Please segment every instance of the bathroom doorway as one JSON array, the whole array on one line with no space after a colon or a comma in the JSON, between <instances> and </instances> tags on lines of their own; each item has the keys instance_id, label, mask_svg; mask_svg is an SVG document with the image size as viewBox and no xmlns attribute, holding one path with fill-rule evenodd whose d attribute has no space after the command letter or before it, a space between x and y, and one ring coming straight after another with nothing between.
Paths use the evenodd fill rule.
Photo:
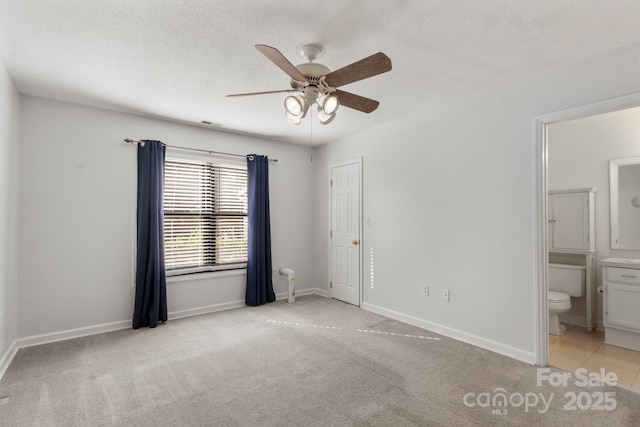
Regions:
<instances>
[{"instance_id":1,"label":"bathroom doorway","mask_svg":"<svg viewBox=\"0 0 640 427\"><path fill-rule=\"evenodd\" d=\"M602 271L599 260L613 256L622 256L611 251L609 243L609 186L608 161L612 158L640 156L640 107L640 94L585 106L536 118L536 143L541 155L536 170L538 175L536 196L538 220L538 309L538 364L555 366L572 371L581 367L592 369L611 366L617 372L620 386L640 392L640 353L604 344L602 295L596 291L602 284ZM595 305L594 322L596 330L588 334L584 298L572 298L572 309L560 318L569 329L563 336L548 335L548 314L547 291L549 262L580 263L577 259L567 258L550 260L548 255L547 228L547 195L549 190L588 188L597 187L595 206L596 265L593 283ZM633 133L634 143L623 141Z\"/></svg>"}]
</instances>

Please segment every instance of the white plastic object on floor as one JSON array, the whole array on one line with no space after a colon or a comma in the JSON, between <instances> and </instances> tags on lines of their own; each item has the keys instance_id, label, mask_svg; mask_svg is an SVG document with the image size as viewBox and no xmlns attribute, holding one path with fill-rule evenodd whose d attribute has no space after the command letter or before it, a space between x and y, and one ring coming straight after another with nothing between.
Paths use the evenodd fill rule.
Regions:
<instances>
[{"instance_id":1,"label":"white plastic object on floor","mask_svg":"<svg viewBox=\"0 0 640 427\"><path fill-rule=\"evenodd\" d=\"M279 273L284 276L287 276L288 280L288 303L295 303L295 273L293 269L283 267L279 269Z\"/></svg>"}]
</instances>

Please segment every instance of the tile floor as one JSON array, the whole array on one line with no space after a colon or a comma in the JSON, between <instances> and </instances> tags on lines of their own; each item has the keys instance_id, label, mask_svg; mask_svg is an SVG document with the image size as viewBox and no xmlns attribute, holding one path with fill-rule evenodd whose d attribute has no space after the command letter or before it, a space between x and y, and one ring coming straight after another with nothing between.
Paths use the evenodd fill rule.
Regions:
<instances>
[{"instance_id":1,"label":"tile floor","mask_svg":"<svg viewBox=\"0 0 640 427\"><path fill-rule=\"evenodd\" d=\"M563 336L549 335L549 365L572 371L583 367L592 372L599 372L600 368L605 368L606 372L614 372L618 378L618 386L640 393L640 352L633 351L610 345L604 343L604 331L598 331L588 334L585 328L568 326L570 330Z\"/></svg>"}]
</instances>

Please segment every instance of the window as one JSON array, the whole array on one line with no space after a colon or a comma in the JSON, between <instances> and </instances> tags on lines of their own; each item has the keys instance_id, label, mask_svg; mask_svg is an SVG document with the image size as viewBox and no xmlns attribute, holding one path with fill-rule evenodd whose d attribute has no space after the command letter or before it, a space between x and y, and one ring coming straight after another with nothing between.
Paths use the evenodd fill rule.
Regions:
<instances>
[{"instance_id":1,"label":"window","mask_svg":"<svg viewBox=\"0 0 640 427\"><path fill-rule=\"evenodd\" d=\"M169 275L218 270L244 267L247 259L247 173L246 168L216 165L208 163L172 160L166 160L165 165L164 200L165 265Z\"/></svg>"}]
</instances>

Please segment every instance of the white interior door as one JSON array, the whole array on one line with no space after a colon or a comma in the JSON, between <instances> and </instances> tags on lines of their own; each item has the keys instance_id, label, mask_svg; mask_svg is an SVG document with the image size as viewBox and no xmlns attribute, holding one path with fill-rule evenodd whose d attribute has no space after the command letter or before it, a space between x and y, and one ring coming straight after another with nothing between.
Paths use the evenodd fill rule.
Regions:
<instances>
[{"instance_id":1,"label":"white interior door","mask_svg":"<svg viewBox=\"0 0 640 427\"><path fill-rule=\"evenodd\" d=\"M360 161L331 167L331 284L331 296L342 301L359 306L360 302L360 277L361 273L360 262L361 257L360 242L360 232L361 228L360 219L361 190L360 181Z\"/></svg>"}]
</instances>

